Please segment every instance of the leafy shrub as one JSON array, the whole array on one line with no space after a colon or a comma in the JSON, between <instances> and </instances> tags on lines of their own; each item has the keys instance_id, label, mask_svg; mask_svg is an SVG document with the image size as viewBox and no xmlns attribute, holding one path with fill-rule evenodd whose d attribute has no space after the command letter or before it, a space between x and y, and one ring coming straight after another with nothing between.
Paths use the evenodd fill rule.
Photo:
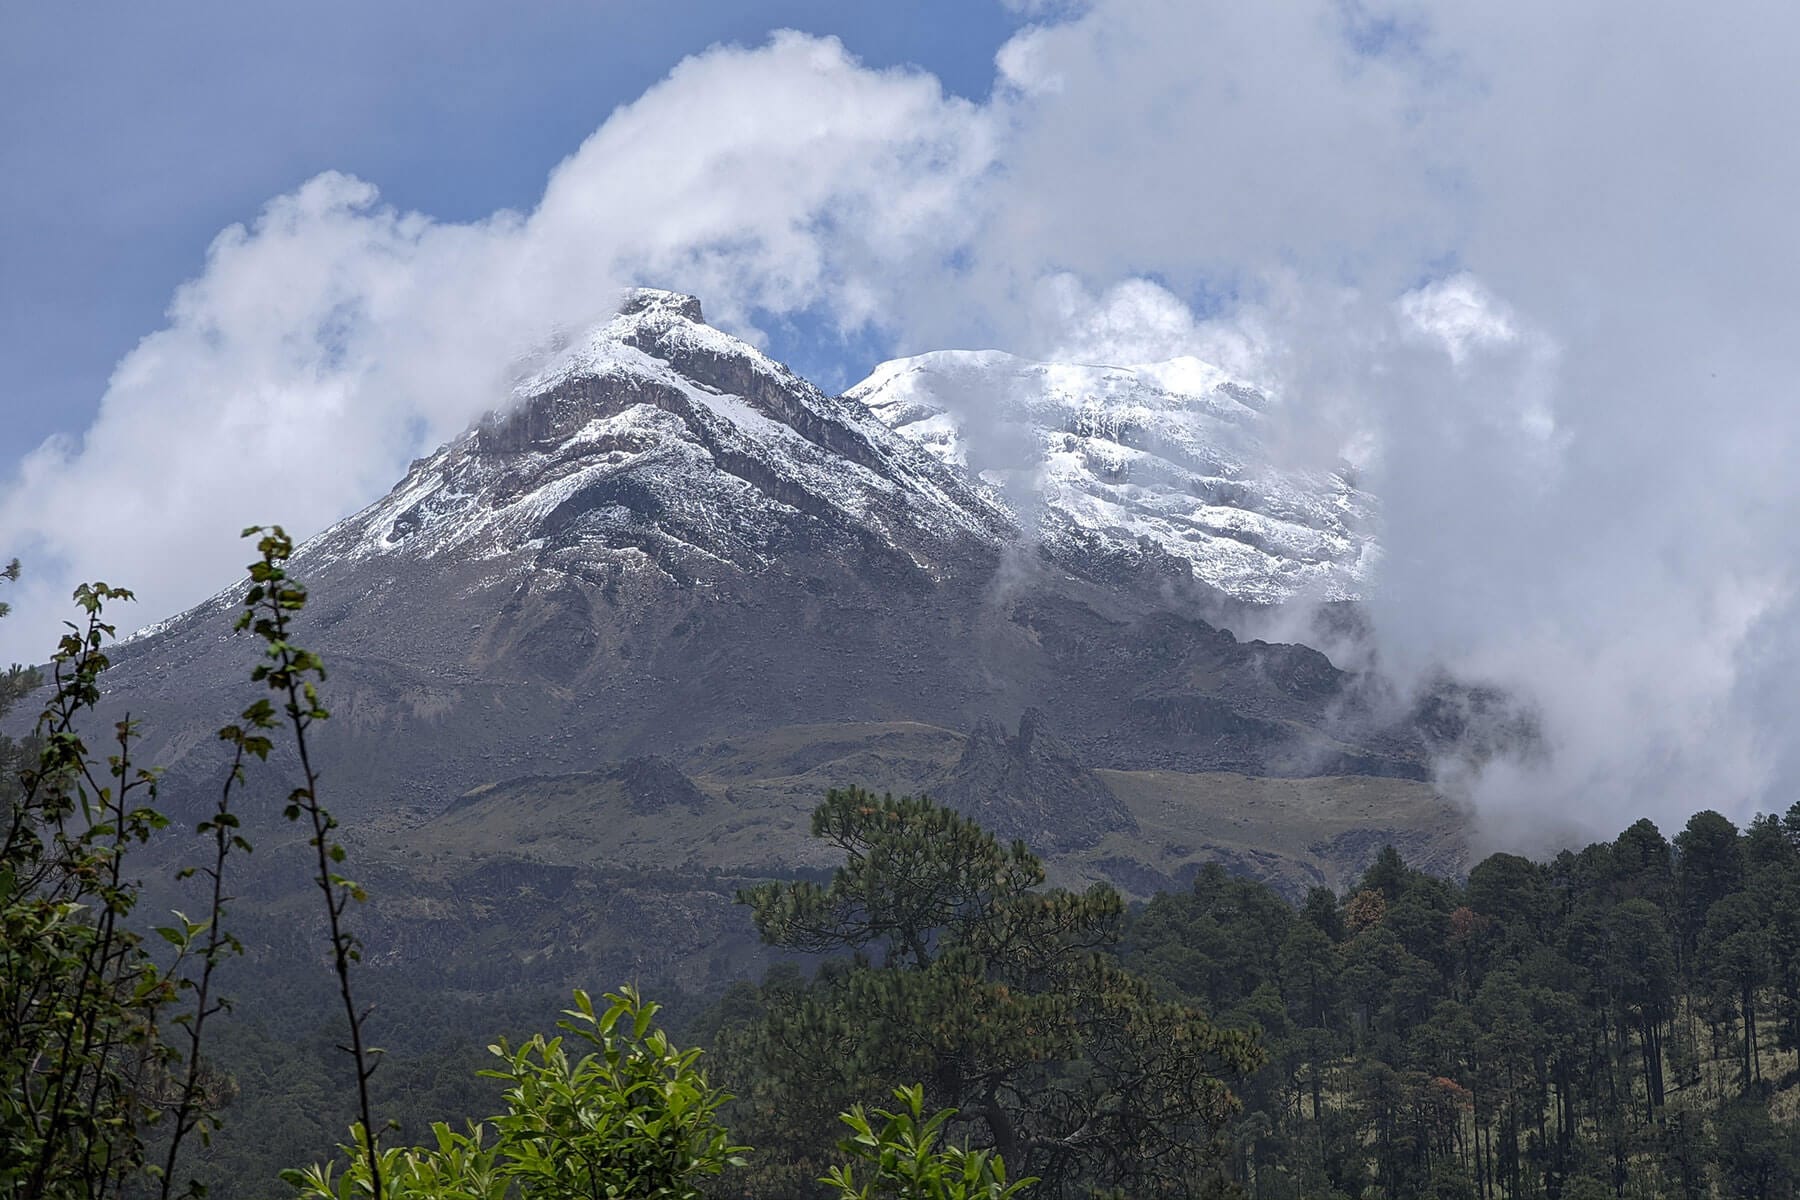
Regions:
<instances>
[{"instance_id":1,"label":"leafy shrub","mask_svg":"<svg viewBox=\"0 0 1800 1200\"><path fill-rule=\"evenodd\" d=\"M1010 1200L1038 1181L1030 1177L1008 1184L1003 1160L991 1151L971 1151L950 1144L938 1149L943 1127L956 1113L949 1108L925 1118L923 1088L916 1085L894 1091L901 1104L899 1111L877 1110L878 1129L859 1104L841 1117L853 1134L838 1145L868 1170L861 1183L857 1178L857 1163L834 1168L820 1181L829 1185L839 1200Z\"/></svg>"},{"instance_id":2,"label":"leafy shrub","mask_svg":"<svg viewBox=\"0 0 1800 1200\"><path fill-rule=\"evenodd\" d=\"M373 1194L375 1177L390 1200L502 1200L507 1197L655 1200L697 1200L701 1181L743 1161L716 1114L728 1097L710 1086L697 1064L699 1049L677 1050L653 1023L658 1008L627 987L605 997L609 1006L599 1011L582 990L559 1026L569 1037L535 1036L514 1050L503 1040L489 1048L503 1066L481 1074L507 1082L506 1111L459 1134L440 1122L433 1126L435 1145L372 1152L363 1126L353 1126L342 1173L331 1163L282 1174L304 1200L344 1200Z\"/></svg>"},{"instance_id":3,"label":"leafy shrub","mask_svg":"<svg viewBox=\"0 0 1800 1200\"><path fill-rule=\"evenodd\" d=\"M148 1170L147 1127L171 1118L178 1137L199 1123L205 1082L162 1037L167 1022L202 1020L207 1002L177 1017L182 992L194 986L183 972L195 953L210 965L223 949L212 915L159 930L183 957L161 969L130 922L139 892L124 870L126 852L169 823L153 805L157 776L133 762L136 723L118 722L106 757L89 748L81 727L101 695L99 680L109 661L102 648L115 631L102 615L107 602L131 599L125 590L94 583L74 593L86 618L64 635L50 666L52 693L25 746L7 742L0 754L9 767L29 764L19 777L0 780L0 1195L95 1198L116 1193L124 1181ZM6 677L1 713L35 681L35 673L15 668ZM0 574L15 579L16 563Z\"/></svg>"}]
</instances>

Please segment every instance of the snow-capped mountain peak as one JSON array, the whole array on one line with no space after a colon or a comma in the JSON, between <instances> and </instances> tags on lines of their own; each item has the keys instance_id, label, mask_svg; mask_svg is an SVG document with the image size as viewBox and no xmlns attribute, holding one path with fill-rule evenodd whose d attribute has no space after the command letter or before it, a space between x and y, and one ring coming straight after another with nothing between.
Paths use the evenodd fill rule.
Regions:
<instances>
[{"instance_id":1,"label":"snow-capped mountain peak","mask_svg":"<svg viewBox=\"0 0 1800 1200\"><path fill-rule=\"evenodd\" d=\"M641 288L626 295L615 317L523 371L504 405L412 468L387 496L303 546L304 568L313 576L391 560L456 560L482 579L651 576L681 587L826 558L855 571L878 559L935 580L952 558L1040 539L1077 571L1090 551L1155 549L1187 563L1196 579L1244 601L1354 598L1374 557L1370 501L1344 472L1271 470L1264 447L1270 401L1193 357L1127 367L1037 362L996 351L945 351L887 362L842 397L829 396L746 342L705 324L699 300L679 293Z\"/></svg>"},{"instance_id":2,"label":"snow-capped mountain peak","mask_svg":"<svg viewBox=\"0 0 1800 1200\"><path fill-rule=\"evenodd\" d=\"M414 467L389 495L304 548L315 563L443 555L541 565L554 561L653 569L687 581L721 570L766 568L798 542L817 547L823 537L883 544L928 565L940 543L966 536L997 543L1011 518L954 470L874 418L861 403L827 396L750 345L704 323L696 298L642 288L629 294L616 317L560 352L515 385L510 403Z\"/></svg>"}]
</instances>

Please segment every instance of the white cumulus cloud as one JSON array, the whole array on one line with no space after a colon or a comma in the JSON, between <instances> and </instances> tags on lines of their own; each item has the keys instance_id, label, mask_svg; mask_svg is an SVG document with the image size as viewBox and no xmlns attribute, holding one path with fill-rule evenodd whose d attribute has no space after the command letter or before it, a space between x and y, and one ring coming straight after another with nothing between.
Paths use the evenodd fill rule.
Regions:
<instances>
[{"instance_id":1,"label":"white cumulus cloud","mask_svg":"<svg viewBox=\"0 0 1800 1200\"><path fill-rule=\"evenodd\" d=\"M609 314L623 285L651 281L703 295L714 319L754 336L751 314L823 305L849 328L866 322L913 256L945 253L968 237L967 194L992 163L992 118L918 72L865 70L839 42L784 32L759 49L720 48L686 60L636 102L620 109L552 173L537 209L459 225L383 206L374 184L334 173L319 176L215 239L201 273L174 295L165 328L146 337L116 368L95 422L80 438L55 438L27 457L0 503L0 541L31 564L0 637L11 658L40 659L64 614L59 601L76 581L100 576L135 587L146 622L199 599L236 575L244 552L234 533L249 520L279 520L308 533L380 495L412 458L448 438L501 399L520 358L556 330L579 330Z\"/></svg>"}]
</instances>

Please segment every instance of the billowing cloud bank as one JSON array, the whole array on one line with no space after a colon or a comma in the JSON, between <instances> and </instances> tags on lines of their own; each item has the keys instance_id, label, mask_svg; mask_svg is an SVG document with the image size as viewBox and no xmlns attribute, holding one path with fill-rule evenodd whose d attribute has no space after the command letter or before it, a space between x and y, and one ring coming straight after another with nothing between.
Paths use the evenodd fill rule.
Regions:
<instances>
[{"instance_id":1,"label":"billowing cloud bank","mask_svg":"<svg viewBox=\"0 0 1800 1200\"><path fill-rule=\"evenodd\" d=\"M868 71L839 43L792 34L697 55L608 121L556 169L537 208L460 225L384 208L370 183L322 175L220 237L157 331L119 364L93 427L30 455L0 502L0 543L30 562L0 653L33 658L53 631L69 584L99 573L138 587L146 621L193 601L236 572L235 526L263 517L311 531L372 498L416 455L466 425L547 338L591 323L623 284L643 281L702 294L713 319L747 333L799 314L909 350L978 344L1107 362L1196 353L1272 389L1288 422L1281 452L1310 463L1353 457L1384 504L1384 567L1369 601L1387 664L1405 676L1443 665L1515 688L1541 706L1554 753L1542 764L1498 764L1470 784L1496 839L1526 845L1639 815L1787 807L1799 779L1788 715L1800 707L1798 482L1800 246L1789 230L1800 152L1787 127L1800 87L1782 51L1800 31L1800 11L1742 3L1705 16L1616 5L1427 5L1397 0L1256 5L1168 0L1103 0L1075 11L1056 5L999 51L994 92L980 105L948 98L927 74Z\"/></svg>"}]
</instances>

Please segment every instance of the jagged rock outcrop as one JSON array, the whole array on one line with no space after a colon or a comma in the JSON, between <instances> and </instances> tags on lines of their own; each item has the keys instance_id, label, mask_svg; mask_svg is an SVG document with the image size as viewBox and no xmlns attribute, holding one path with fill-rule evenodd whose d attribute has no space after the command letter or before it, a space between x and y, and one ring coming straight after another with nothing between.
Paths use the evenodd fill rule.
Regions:
<instances>
[{"instance_id":1,"label":"jagged rock outcrop","mask_svg":"<svg viewBox=\"0 0 1800 1200\"><path fill-rule=\"evenodd\" d=\"M652 755L629 759L616 768L615 775L622 786L626 798L634 810L640 812L656 812L679 804L697 812L705 807L708 798L677 765L664 756Z\"/></svg>"},{"instance_id":2,"label":"jagged rock outcrop","mask_svg":"<svg viewBox=\"0 0 1800 1200\"><path fill-rule=\"evenodd\" d=\"M1044 713L1032 707L1022 715L1016 735L991 718L981 719L969 734L962 757L938 792L938 798L994 831L1004 839L1020 839L1044 853L1091 847L1109 832L1133 830L1137 824L1128 811L1080 760L1073 748L1044 729Z\"/></svg>"}]
</instances>

